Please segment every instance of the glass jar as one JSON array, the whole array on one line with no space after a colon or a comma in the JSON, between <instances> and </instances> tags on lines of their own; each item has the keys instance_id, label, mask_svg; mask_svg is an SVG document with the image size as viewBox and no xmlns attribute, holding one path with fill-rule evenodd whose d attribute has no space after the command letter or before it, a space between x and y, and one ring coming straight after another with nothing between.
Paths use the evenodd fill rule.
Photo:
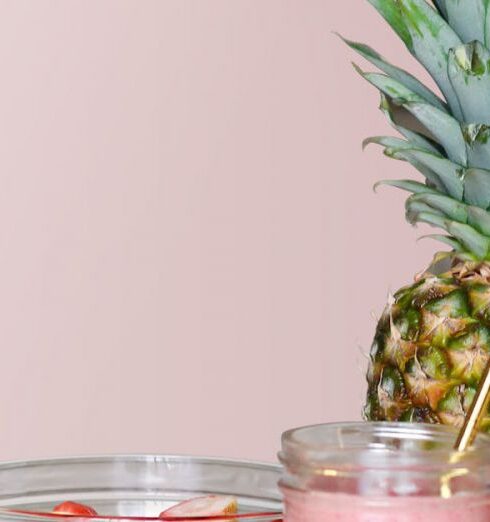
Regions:
<instances>
[{"instance_id":1,"label":"glass jar","mask_svg":"<svg viewBox=\"0 0 490 522\"><path fill-rule=\"evenodd\" d=\"M347 423L304 427L283 433L280 459L285 468L281 482L285 505L284 522L490 522L490 437L481 434L473 448L464 454L456 453L452 450L457 434L455 430L440 426L400 423Z\"/></svg>"},{"instance_id":2,"label":"glass jar","mask_svg":"<svg viewBox=\"0 0 490 522\"><path fill-rule=\"evenodd\" d=\"M144 521L157 519L160 512L181 501L195 497L213 494L235 496L238 501L240 515L233 519L253 522L274 522L281 518L282 504L278 483L281 471L279 466L231 460L174 456L123 456L72 458L6 463L0 464L0 521L19 522L63 522L67 517L50 514L54 506L65 501L72 501L92 506L101 516L90 518L95 522L118 519ZM205 520L217 520L209 517Z\"/></svg>"}]
</instances>

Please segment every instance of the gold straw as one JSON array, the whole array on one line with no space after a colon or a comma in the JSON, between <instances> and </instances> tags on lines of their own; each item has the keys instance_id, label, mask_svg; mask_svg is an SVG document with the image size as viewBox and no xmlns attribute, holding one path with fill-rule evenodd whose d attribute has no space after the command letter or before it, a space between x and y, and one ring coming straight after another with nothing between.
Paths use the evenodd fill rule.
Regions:
<instances>
[{"instance_id":1,"label":"gold straw","mask_svg":"<svg viewBox=\"0 0 490 522\"><path fill-rule=\"evenodd\" d=\"M481 422L487 411L490 400L490 360L487 365L474 399L469 411L466 416L464 424L458 436L455 446L455 450L458 452L465 452L473 443L478 434Z\"/></svg>"},{"instance_id":2,"label":"gold straw","mask_svg":"<svg viewBox=\"0 0 490 522\"><path fill-rule=\"evenodd\" d=\"M486 367L471 407L466 416L465 420L454 447L455 451L450 458L450 465L459 464L464 457L464 452L471 447L478 434L481 422L487 411L490 400L490 359ZM451 469L440 477L440 493L442 498L447 499L452 497L452 492L451 483L452 479L466 475L469 471L464 467Z\"/></svg>"}]
</instances>

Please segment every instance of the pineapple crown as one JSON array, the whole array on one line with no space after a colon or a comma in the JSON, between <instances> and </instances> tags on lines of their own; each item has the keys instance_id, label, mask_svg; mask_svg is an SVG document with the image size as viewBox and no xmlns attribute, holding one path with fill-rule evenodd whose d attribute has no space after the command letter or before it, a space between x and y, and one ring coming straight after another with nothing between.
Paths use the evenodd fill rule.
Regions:
<instances>
[{"instance_id":1,"label":"pineapple crown","mask_svg":"<svg viewBox=\"0 0 490 522\"><path fill-rule=\"evenodd\" d=\"M434 7L424 0L368 0L396 32L416 59L423 65L434 79L443 96L439 97L410 73L391 64L369 46L346 40L347 44L379 69L380 73L366 73L355 66L359 73L381 92L381 109L391 124L404 138L379 136L367 139L364 144L374 143L383 146L386 156L408 162L425 176L425 183L409 180L386 180L378 183L394 186L412 193L406 203L406 219L411 223L423 222L442 229L447 233L428 236L449 245L458 258L465 260L490 260L490 50L490 0L434 0Z\"/></svg>"}]
</instances>

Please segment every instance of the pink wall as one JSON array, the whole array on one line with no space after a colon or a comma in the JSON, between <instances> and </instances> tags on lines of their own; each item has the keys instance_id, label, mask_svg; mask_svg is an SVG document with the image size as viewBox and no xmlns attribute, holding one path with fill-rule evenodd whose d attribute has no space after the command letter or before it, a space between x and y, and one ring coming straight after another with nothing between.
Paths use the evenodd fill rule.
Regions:
<instances>
[{"instance_id":1,"label":"pink wall","mask_svg":"<svg viewBox=\"0 0 490 522\"><path fill-rule=\"evenodd\" d=\"M406 176L411 169L384 159L377 149L361 153L361 138L389 130L377 108L378 96L349 66L353 55L330 31L334 30L371 42L400 64L412 64L402 48L365 0L292 0L0 0L0 328L3 359L0 386L0 459L101 452L184 452L274 460L281 431L294 425L359 418L364 390L364 356L373 335L373 313L380 313L389 288L394 290L428 262L436 245L414 242L419 232L403 223L403 195L387 189L374 196L371 186L380 177Z\"/></svg>"}]
</instances>

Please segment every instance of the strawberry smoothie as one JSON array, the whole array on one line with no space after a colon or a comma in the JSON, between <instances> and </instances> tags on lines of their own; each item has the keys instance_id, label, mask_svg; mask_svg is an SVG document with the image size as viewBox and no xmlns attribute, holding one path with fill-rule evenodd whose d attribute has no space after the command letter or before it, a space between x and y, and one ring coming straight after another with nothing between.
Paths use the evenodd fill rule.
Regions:
<instances>
[{"instance_id":1,"label":"strawberry smoothie","mask_svg":"<svg viewBox=\"0 0 490 522\"><path fill-rule=\"evenodd\" d=\"M455 453L452 449L457 433L446 427L398 423L348 423L306 427L286 432L282 439L282 450L279 456L284 466L284 473L281 481L285 510L284 522L490 522L490 437L481 435L472 449L465 453Z\"/></svg>"},{"instance_id":2,"label":"strawberry smoothie","mask_svg":"<svg viewBox=\"0 0 490 522\"><path fill-rule=\"evenodd\" d=\"M472 501L463 497L450 499L407 497L393 498L378 501L363 499L352 495L315 492L301 492L290 490L285 490L285 522L455 522L490 522L490 497L486 501L476 500Z\"/></svg>"}]
</instances>

